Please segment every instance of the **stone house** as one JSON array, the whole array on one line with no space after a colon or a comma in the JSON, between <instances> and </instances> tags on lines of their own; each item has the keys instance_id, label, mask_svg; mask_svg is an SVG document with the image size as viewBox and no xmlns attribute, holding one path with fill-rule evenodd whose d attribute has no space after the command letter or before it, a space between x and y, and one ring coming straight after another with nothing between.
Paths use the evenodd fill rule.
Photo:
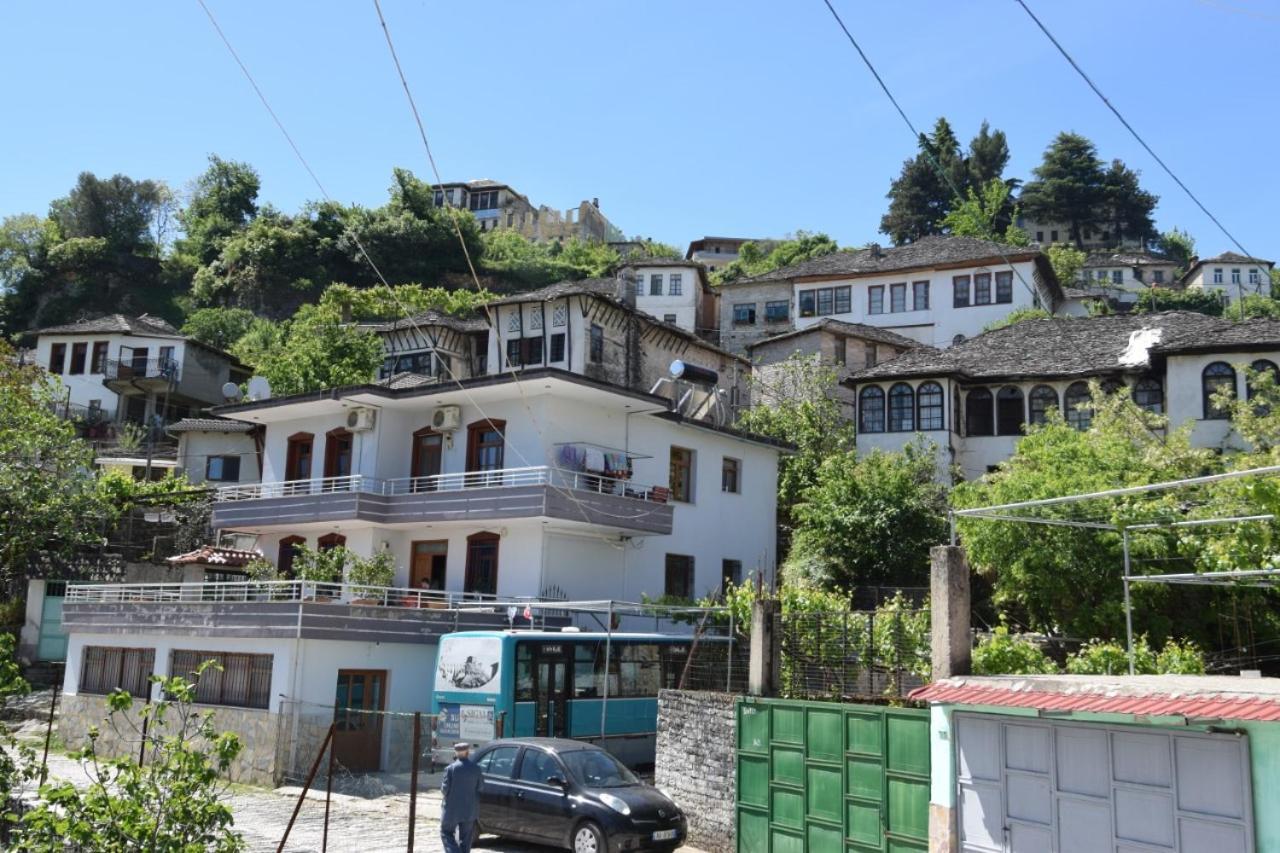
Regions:
<instances>
[{"instance_id":1,"label":"stone house","mask_svg":"<svg viewBox=\"0 0 1280 853\"><path fill-rule=\"evenodd\" d=\"M621 233L600 210L598 198L580 202L576 207L562 211L543 205L533 205L526 196L504 183L487 179L464 182L447 182L436 187L434 198L436 206L448 205L468 210L475 216L481 231L504 229L515 230L533 242L561 242L576 238L583 241L606 242L620 240Z\"/></svg>"}]
</instances>

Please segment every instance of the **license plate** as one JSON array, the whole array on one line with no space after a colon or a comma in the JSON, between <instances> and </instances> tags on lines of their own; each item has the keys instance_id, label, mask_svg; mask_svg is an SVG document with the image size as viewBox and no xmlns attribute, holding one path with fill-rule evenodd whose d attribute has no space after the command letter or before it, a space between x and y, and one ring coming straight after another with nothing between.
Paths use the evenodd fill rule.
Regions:
<instances>
[{"instance_id":1,"label":"license plate","mask_svg":"<svg viewBox=\"0 0 1280 853\"><path fill-rule=\"evenodd\" d=\"M677 830L673 829L667 830L657 831L653 833L653 841L660 841L675 840L677 837Z\"/></svg>"}]
</instances>

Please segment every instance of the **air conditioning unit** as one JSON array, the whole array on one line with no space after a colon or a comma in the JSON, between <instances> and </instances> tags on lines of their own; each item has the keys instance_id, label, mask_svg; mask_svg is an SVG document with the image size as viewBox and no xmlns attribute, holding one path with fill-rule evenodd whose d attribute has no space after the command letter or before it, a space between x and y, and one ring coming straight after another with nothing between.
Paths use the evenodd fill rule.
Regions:
<instances>
[{"instance_id":1,"label":"air conditioning unit","mask_svg":"<svg viewBox=\"0 0 1280 853\"><path fill-rule=\"evenodd\" d=\"M433 414L431 424L433 429L442 432L451 432L457 430L461 424L461 407L456 405L438 407Z\"/></svg>"},{"instance_id":2,"label":"air conditioning unit","mask_svg":"<svg viewBox=\"0 0 1280 853\"><path fill-rule=\"evenodd\" d=\"M361 407L351 409L347 415L346 425L348 429L354 432L372 430L376 422L376 410L369 408Z\"/></svg>"}]
</instances>

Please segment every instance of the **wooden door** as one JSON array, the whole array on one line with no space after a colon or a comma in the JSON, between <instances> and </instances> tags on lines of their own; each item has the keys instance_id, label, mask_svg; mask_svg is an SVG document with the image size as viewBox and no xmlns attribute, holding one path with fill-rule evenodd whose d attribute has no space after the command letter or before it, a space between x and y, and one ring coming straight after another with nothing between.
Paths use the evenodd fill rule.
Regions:
<instances>
[{"instance_id":1,"label":"wooden door","mask_svg":"<svg viewBox=\"0 0 1280 853\"><path fill-rule=\"evenodd\" d=\"M290 482L303 481L309 481L312 475L312 467L314 436L310 433L296 433L288 438L285 472L285 480ZM309 485L300 483L292 488L296 490L309 490Z\"/></svg>"},{"instance_id":2,"label":"wooden door","mask_svg":"<svg viewBox=\"0 0 1280 853\"><path fill-rule=\"evenodd\" d=\"M486 595L497 595L499 535L495 533L479 532L468 537L468 547L464 581L464 592Z\"/></svg>"},{"instance_id":3,"label":"wooden door","mask_svg":"<svg viewBox=\"0 0 1280 853\"><path fill-rule=\"evenodd\" d=\"M353 457L353 435L345 429L339 428L326 433L324 472L324 478L344 477L351 474Z\"/></svg>"},{"instance_id":4,"label":"wooden door","mask_svg":"<svg viewBox=\"0 0 1280 853\"><path fill-rule=\"evenodd\" d=\"M443 591L445 588L448 540L414 541L411 548L410 586L415 589Z\"/></svg>"},{"instance_id":5,"label":"wooden door","mask_svg":"<svg viewBox=\"0 0 1280 853\"><path fill-rule=\"evenodd\" d=\"M411 492L432 491L438 487L438 481L434 479L442 472L443 435L428 428L413 433L412 460L411 475L413 479L411 485Z\"/></svg>"},{"instance_id":6,"label":"wooden door","mask_svg":"<svg viewBox=\"0 0 1280 853\"><path fill-rule=\"evenodd\" d=\"M385 709L386 670L338 670L335 705L334 758L344 768L353 772L378 772L381 763L383 716L380 712Z\"/></svg>"}]
</instances>

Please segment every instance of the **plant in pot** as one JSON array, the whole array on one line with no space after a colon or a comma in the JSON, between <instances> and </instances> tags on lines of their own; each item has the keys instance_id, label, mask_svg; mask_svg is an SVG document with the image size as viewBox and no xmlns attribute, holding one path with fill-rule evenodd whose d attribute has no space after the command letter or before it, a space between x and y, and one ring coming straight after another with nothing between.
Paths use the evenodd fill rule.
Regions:
<instances>
[{"instance_id":1,"label":"plant in pot","mask_svg":"<svg viewBox=\"0 0 1280 853\"><path fill-rule=\"evenodd\" d=\"M382 589L392 585L395 575L395 560L389 549L382 549L369 558L353 556L349 573L349 580L354 586L355 604L382 604Z\"/></svg>"},{"instance_id":2,"label":"plant in pot","mask_svg":"<svg viewBox=\"0 0 1280 853\"><path fill-rule=\"evenodd\" d=\"M342 582L347 565L354 559L354 555L342 546L321 550L313 549L303 544L297 544L295 548L296 553L293 563L293 569L296 577L300 580L326 584L336 584ZM313 598L317 601L332 601L332 594L318 592Z\"/></svg>"},{"instance_id":3,"label":"plant in pot","mask_svg":"<svg viewBox=\"0 0 1280 853\"><path fill-rule=\"evenodd\" d=\"M249 581L255 584L264 584L281 579L277 567L273 563L260 556L247 563L244 567L244 571ZM254 600L271 600L273 593L273 587L262 586L254 588L251 594Z\"/></svg>"}]
</instances>

